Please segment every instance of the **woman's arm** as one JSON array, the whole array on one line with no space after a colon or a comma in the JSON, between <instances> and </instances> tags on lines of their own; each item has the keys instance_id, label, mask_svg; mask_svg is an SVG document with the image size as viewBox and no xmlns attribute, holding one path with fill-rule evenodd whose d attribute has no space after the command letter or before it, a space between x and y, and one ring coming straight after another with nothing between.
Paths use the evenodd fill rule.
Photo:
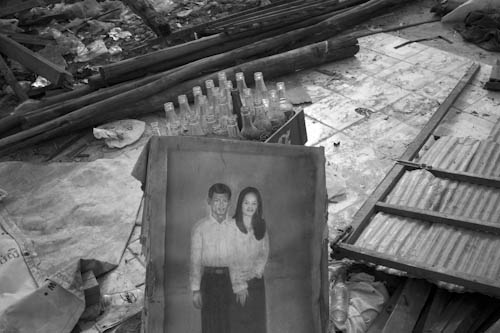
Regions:
<instances>
[{"instance_id":1,"label":"woman's arm","mask_svg":"<svg viewBox=\"0 0 500 333\"><path fill-rule=\"evenodd\" d=\"M258 252L258 253L255 264L255 271L258 277L262 277L264 272L265 266L267 262L269 254L269 241L268 234L267 231L263 238L259 241Z\"/></svg>"}]
</instances>

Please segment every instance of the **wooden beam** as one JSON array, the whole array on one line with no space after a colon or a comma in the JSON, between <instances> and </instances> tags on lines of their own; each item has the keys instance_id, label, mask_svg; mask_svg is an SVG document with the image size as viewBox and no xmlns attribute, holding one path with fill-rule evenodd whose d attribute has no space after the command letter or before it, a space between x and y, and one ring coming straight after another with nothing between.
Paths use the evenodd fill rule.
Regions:
<instances>
[{"instance_id":1,"label":"wooden beam","mask_svg":"<svg viewBox=\"0 0 500 333\"><path fill-rule=\"evenodd\" d=\"M349 244L342 243L337 245L335 256L338 258L346 257L351 259L363 261L392 268L406 272L411 276L427 279L434 281L442 281L458 285L463 286L469 290L474 291L495 297L500 298L500 285L498 280L487 279L483 277L468 274L464 272L456 271L452 269L446 269L432 266L403 257L391 255Z\"/></svg>"},{"instance_id":2,"label":"wooden beam","mask_svg":"<svg viewBox=\"0 0 500 333\"><path fill-rule=\"evenodd\" d=\"M159 137L153 136L149 142L149 151L147 165L147 174L145 190L145 204L142 228L142 232L146 231L146 259L147 263L145 296L144 307L144 332L164 332L164 321L166 292L165 287L165 247L166 217L167 165L167 158L168 154L166 150L167 146L160 143Z\"/></svg>"},{"instance_id":3,"label":"wooden beam","mask_svg":"<svg viewBox=\"0 0 500 333\"><path fill-rule=\"evenodd\" d=\"M473 64L459 81L452 91L420 132L415 139L407 148L400 159L405 160L412 160L420 150L421 148L432 134L465 87L472 79L479 68L479 64ZM352 234L348 237L347 242L351 244L354 243L368 223L375 210L375 204L380 201L383 201L387 195L394 187L404 173L405 167L399 164L395 164L370 196L356 213L353 218L352 226L354 230Z\"/></svg>"},{"instance_id":4,"label":"wooden beam","mask_svg":"<svg viewBox=\"0 0 500 333\"><path fill-rule=\"evenodd\" d=\"M491 187L500 188L500 177L491 177L480 175L474 173L459 171L453 171L435 167L431 165L420 164L409 161L402 160L398 160L397 163L404 165L409 169L422 169L426 170L430 172L435 176L440 178L444 178L457 181L461 181L476 184L478 185Z\"/></svg>"},{"instance_id":5,"label":"wooden beam","mask_svg":"<svg viewBox=\"0 0 500 333\"><path fill-rule=\"evenodd\" d=\"M1 55L0 56L0 72L3 76L5 79L5 81L9 84L20 101L22 102L28 99L28 95L26 93L19 84L11 70Z\"/></svg>"},{"instance_id":6,"label":"wooden beam","mask_svg":"<svg viewBox=\"0 0 500 333\"><path fill-rule=\"evenodd\" d=\"M0 52L12 59L17 61L30 70L46 78L56 87L65 86L69 85L69 83L73 81L72 75L63 68L52 63L40 55L35 53L29 49L20 44L8 37L0 33Z\"/></svg>"},{"instance_id":7,"label":"wooden beam","mask_svg":"<svg viewBox=\"0 0 500 333\"><path fill-rule=\"evenodd\" d=\"M382 333L405 332L412 332L417 321L430 293L432 285L425 280L417 279L408 279L405 284L402 293L398 299L396 304L385 325L382 330Z\"/></svg>"},{"instance_id":8,"label":"wooden beam","mask_svg":"<svg viewBox=\"0 0 500 333\"><path fill-rule=\"evenodd\" d=\"M18 33L2 30L0 32L1 33L12 39L17 42L22 44L35 45L39 45L43 46L50 45L56 45L56 41L54 39L43 37L36 35L24 33Z\"/></svg>"},{"instance_id":9,"label":"wooden beam","mask_svg":"<svg viewBox=\"0 0 500 333\"><path fill-rule=\"evenodd\" d=\"M28 0L26 1L11 1L12 4L8 6L0 6L0 17L4 17L23 11L28 10L34 7L45 6L49 4L56 3L60 2L60 0Z\"/></svg>"},{"instance_id":10,"label":"wooden beam","mask_svg":"<svg viewBox=\"0 0 500 333\"><path fill-rule=\"evenodd\" d=\"M411 218L433 223L440 223L456 227L464 228L477 231L492 233L500 235L500 224L454 215L422 209L399 205L396 205L383 202L377 202L375 206L376 210L382 212L394 215Z\"/></svg>"}]
</instances>

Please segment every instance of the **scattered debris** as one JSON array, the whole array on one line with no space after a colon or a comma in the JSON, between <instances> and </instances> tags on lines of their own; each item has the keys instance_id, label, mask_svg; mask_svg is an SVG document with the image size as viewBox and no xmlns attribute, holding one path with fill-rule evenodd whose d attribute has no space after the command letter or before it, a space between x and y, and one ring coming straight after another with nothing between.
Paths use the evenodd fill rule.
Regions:
<instances>
[{"instance_id":1,"label":"scattered debris","mask_svg":"<svg viewBox=\"0 0 500 333\"><path fill-rule=\"evenodd\" d=\"M495 64L493 65L489 80L485 83L484 88L488 90L496 91L500 91L500 59L497 59Z\"/></svg>"},{"instance_id":2,"label":"scattered debris","mask_svg":"<svg viewBox=\"0 0 500 333\"><path fill-rule=\"evenodd\" d=\"M355 108L355 112L367 118L369 118L374 111L370 109L362 107Z\"/></svg>"},{"instance_id":3,"label":"scattered debris","mask_svg":"<svg viewBox=\"0 0 500 333\"><path fill-rule=\"evenodd\" d=\"M439 35L438 36L422 38L411 40L405 42L396 46L393 47L396 49L397 49L410 44L423 41L435 40L436 39L441 39L451 44L453 44L453 42L447 38Z\"/></svg>"},{"instance_id":4,"label":"scattered debris","mask_svg":"<svg viewBox=\"0 0 500 333\"><path fill-rule=\"evenodd\" d=\"M145 122L137 120L127 119L125 120L121 120L103 125L93 129L94 136L98 139L103 139L108 147L113 148L122 148L135 142L140 139L145 129Z\"/></svg>"},{"instance_id":5,"label":"scattered debris","mask_svg":"<svg viewBox=\"0 0 500 333\"><path fill-rule=\"evenodd\" d=\"M7 191L4 190L0 188L0 202L4 200L8 195Z\"/></svg>"}]
</instances>

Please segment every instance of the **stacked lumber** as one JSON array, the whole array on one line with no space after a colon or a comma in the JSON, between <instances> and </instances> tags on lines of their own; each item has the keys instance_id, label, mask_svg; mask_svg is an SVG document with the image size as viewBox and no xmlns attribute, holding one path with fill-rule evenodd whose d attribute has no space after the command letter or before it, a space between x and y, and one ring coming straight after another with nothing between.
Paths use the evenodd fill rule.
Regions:
<instances>
[{"instance_id":1,"label":"stacked lumber","mask_svg":"<svg viewBox=\"0 0 500 333\"><path fill-rule=\"evenodd\" d=\"M269 30L252 37L252 31L249 36L237 39L223 32L152 53L129 59L100 68L100 75L90 80L90 86L58 96L50 101L43 101L35 108L12 113L4 118L0 119L0 154L5 154L49 139L125 117L133 117L143 113L161 111L164 102L175 100L177 95L188 91L193 86L200 85L208 78L213 78L215 73L222 70L228 74L228 79L234 79L234 72L242 71L250 77L252 72L261 71L269 79L306 68L352 56L359 50L356 39L334 37L347 29L375 16L382 11L405 1L400 0L347 0L338 5L330 1L313 1L334 6L343 5L326 17L320 15L321 21L311 21L306 19L290 26Z\"/></svg>"}]
</instances>

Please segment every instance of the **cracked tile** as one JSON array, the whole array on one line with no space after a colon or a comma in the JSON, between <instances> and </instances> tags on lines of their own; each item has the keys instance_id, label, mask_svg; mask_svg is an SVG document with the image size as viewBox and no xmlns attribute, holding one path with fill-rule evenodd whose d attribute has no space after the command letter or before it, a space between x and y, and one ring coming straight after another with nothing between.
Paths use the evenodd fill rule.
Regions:
<instances>
[{"instance_id":1,"label":"cracked tile","mask_svg":"<svg viewBox=\"0 0 500 333\"><path fill-rule=\"evenodd\" d=\"M364 107L358 103L348 98L333 92L331 95L310 106L306 107L303 111L310 117L320 120L327 125L337 130L341 130L364 118L364 116L354 111L359 107Z\"/></svg>"},{"instance_id":2,"label":"cracked tile","mask_svg":"<svg viewBox=\"0 0 500 333\"><path fill-rule=\"evenodd\" d=\"M484 64L480 64L480 67L478 71L473 78L471 82L471 84L482 88L484 85L489 79L491 74L492 66L490 65Z\"/></svg>"}]
</instances>

